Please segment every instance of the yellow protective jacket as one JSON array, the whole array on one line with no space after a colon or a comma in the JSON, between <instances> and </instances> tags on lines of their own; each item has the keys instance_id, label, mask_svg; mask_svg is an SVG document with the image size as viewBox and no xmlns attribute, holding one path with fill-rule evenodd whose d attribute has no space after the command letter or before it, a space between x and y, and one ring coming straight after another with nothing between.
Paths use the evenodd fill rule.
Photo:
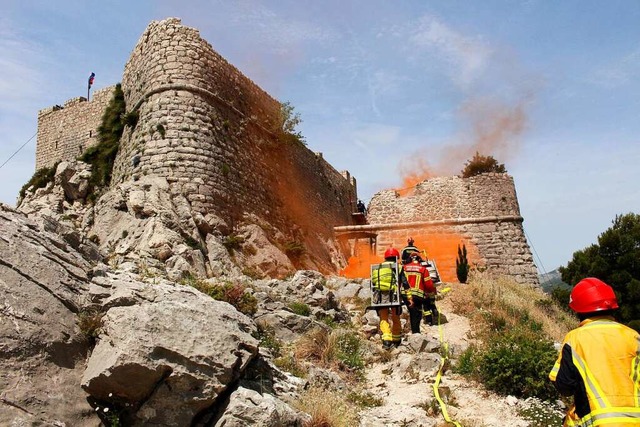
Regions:
<instances>
[{"instance_id":1,"label":"yellow protective jacket","mask_svg":"<svg viewBox=\"0 0 640 427\"><path fill-rule=\"evenodd\" d=\"M563 426L576 426L580 427L595 426L620 427L640 426L640 370L639 366L640 336L636 331L615 321L609 316L588 318L581 322L579 327L569 332L564 339L561 351L549 377L561 394L574 396L574 405L568 410Z\"/></svg>"}]
</instances>

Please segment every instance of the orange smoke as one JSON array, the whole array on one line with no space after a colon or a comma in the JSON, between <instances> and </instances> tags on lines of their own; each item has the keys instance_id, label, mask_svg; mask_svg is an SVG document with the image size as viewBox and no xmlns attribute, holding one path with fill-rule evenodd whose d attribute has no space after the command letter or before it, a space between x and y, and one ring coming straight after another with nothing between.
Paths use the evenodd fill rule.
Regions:
<instances>
[{"instance_id":1,"label":"orange smoke","mask_svg":"<svg viewBox=\"0 0 640 427\"><path fill-rule=\"evenodd\" d=\"M464 168L467 161L471 159L476 152L486 156L492 156L501 163L510 160L519 150L521 134L526 130L528 121L527 110L533 98L532 93L527 93L514 104L508 104L485 98L478 98L470 99L463 103L459 110L461 122L466 123L465 130L455 138L458 142L449 144L445 148L437 147L427 152L415 151L404 158L398 163L403 187L395 190L401 195L411 194L413 189L418 183L435 176L458 175Z\"/></svg>"},{"instance_id":2,"label":"orange smoke","mask_svg":"<svg viewBox=\"0 0 640 427\"><path fill-rule=\"evenodd\" d=\"M419 183L431 177L435 176L426 159L422 157L413 156L402 160L400 168L401 172L406 171L402 176L403 183L402 188L396 190L400 196L405 196L413 193L415 186Z\"/></svg>"},{"instance_id":3,"label":"orange smoke","mask_svg":"<svg viewBox=\"0 0 640 427\"><path fill-rule=\"evenodd\" d=\"M447 282L457 282L456 269L457 249L464 244L467 249L467 256L470 266L478 265L479 252L476 246L459 234L452 232L445 232L429 233L426 229L409 231L405 230L392 232L393 247L397 248L399 251L404 247L409 236L413 237L415 246L427 254L422 257L435 261L442 281ZM382 262L384 257L373 253L367 240L354 247L354 255L350 257L348 266L340 272L341 276L352 278L368 278L370 274L370 265ZM387 247L378 249L381 254Z\"/></svg>"},{"instance_id":4,"label":"orange smoke","mask_svg":"<svg viewBox=\"0 0 640 427\"><path fill-rule=\"evenodd\" d=\"M373 264L377 264L383 261L382 257L374 253L369 243L368 238L364 240L356 240L353 250L353 255L349 258L347 267L340 271L338 275L349 278L368 278L370 275L370 266Z\"/></svg>"}]
</instances>

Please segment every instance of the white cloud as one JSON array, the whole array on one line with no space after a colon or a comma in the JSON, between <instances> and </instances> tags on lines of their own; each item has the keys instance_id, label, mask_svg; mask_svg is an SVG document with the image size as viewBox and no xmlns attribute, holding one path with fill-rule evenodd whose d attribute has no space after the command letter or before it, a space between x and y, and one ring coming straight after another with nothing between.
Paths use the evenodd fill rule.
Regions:
<instances>
[{"instance_id":1,"label":"white cloud","mask_svg":"<svg viewBox=\"0 0 640 427\"><path fill-rule=\"evenodd\" d=\"M5 19L0 19L0 108L6 108L10 106L15 110L15 101L18 101L35 96L38 92L39 73L37 70L35 58L39 55L37 47L31 43L20 38L18 34L13 31L9 22Z\"/></svg>"},{"instance_id":2,"label":"white cloud","mask_svg":"<svg viewBox=\"0 0 640 427\"><path fill-rule=\"evenodd\" d=\"M432 16L424 16L420 20L416 28L412 30L409 40L414 46L435 51L442 55L443 59L451 65L450 71L452 80L464 88L468 86L481 76L492 54L491 48L480 39L464 35Z\"/></svg>"},{"instance_id":3,"label":"white cloud","mask_svg":"<svg viewBox=\"0 0 640 427\"><path fill-rule=\"evenodd\" d=\"M594 72L594 77L587 79L592 84L609 89L625 86L633 82L637 82L637 78L640 73L640 46L633 51L623 57L619 60L607 67L601 68Z\"/></svg>"}]
</instances>

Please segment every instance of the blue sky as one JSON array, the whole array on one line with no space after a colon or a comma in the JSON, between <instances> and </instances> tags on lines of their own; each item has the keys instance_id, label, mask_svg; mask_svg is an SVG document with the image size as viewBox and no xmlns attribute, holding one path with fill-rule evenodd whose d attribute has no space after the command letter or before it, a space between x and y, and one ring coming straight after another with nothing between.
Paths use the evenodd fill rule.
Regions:
<instances>
[{"instance_id":1,"label":"blue sky","mask_svg":"<svg viewBox=\"0 0 640 427\"><path fill-rule=\"evenodd\" d=\"M496 157L514 178L527 235L540 271L549 271L568 262L574 252L594 243L618 213L640 212L640 1L379 1L289 1L55 1L3 0L0 10L0 164L4 162L36 133L38 110L85 94L88 74L96 72L95 90L120 81L127 58L150 20L179 16L184 24L196 28L217 51L278 100L291 102L304 121L299 128L311 149L320 153L339 170L348 170L357 178L360 197L367 201L379 190L401 187L406 173L427 168L437 174L458 174L475 152ZM14 206L19 189L35 172L35 137L0 169L0 201Z\"/></svg>"}]
</instances>

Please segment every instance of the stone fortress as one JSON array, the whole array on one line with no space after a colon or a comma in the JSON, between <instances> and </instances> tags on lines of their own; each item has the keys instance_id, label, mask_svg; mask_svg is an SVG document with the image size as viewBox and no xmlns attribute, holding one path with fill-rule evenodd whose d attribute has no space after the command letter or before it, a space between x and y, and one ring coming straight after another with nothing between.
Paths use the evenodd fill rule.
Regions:
<instances>
[{"instance_id":1,"label":"stone fortress","mask_svg":"<svg viewBox=\"0 0 640 427\"><path fill-rule=\"evenodd\" d=\"M279 243L294 242L305 247L305 259L297 267L313 267L324 273L335 273L345 266L349 257L360 256L364 247L378 257L390 244L401 248L409 235L415 235L437 261L445 279L455 281L455 249L459 243L466 243L473 264L515 277L519 282L538 283L536 268L524 235L513 178L505 174L487 174L467 179L448 177L430 179L417 185L412 194L403 196L392 190L379 192L371 200L366 224L357 225L353 215L357 198L356 180L347 172L338 172L318 154L299 143L283 140L280 130L281 105L214 51L195 29L183 26L178 18L153 21L142 34L125 67L122 83L128 113L138 112L137 126L125 128L114 167L112 185L147 176L164 177L172 187L170 191L184 194L194 210L204 215L215 211L231 230L244 221L259 221ZM50 167L58 161L75 159L88 147L96 143L101 117L113 94L113 86L95 92L92 99L75 98L62 105L39 111L35 169ZM445 236L447 253L435 249Z\"/></svg>"}]
</instances>

